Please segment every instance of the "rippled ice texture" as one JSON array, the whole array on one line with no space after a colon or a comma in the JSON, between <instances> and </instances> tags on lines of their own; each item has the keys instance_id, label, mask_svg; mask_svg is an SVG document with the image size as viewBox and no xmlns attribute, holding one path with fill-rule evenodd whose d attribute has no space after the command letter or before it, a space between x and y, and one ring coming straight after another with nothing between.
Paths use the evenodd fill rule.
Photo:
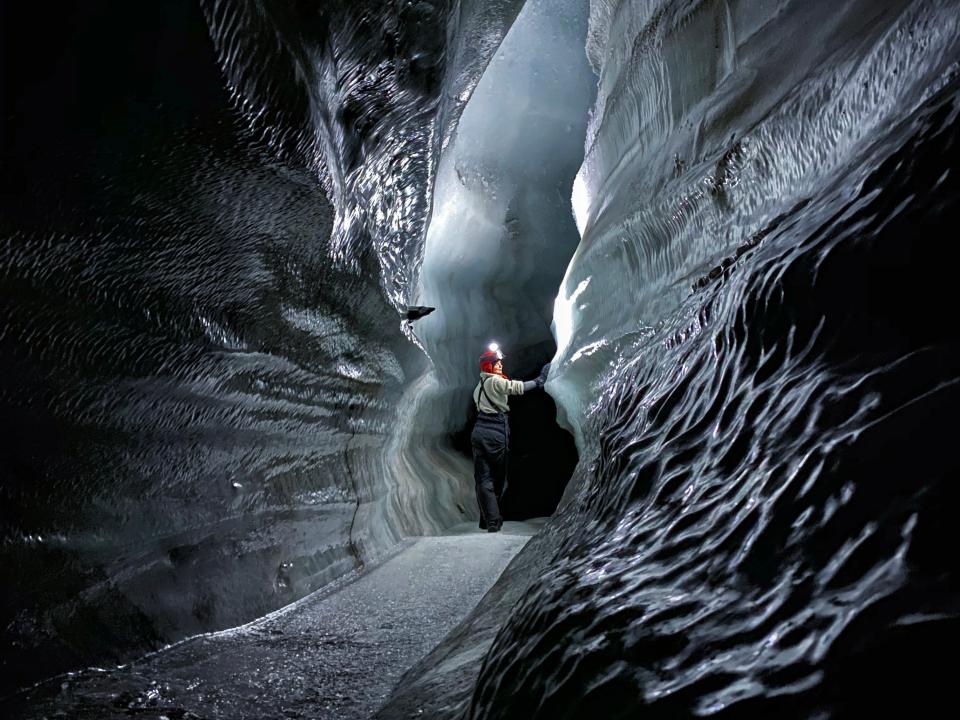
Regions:
<instances>
[{"instance_id":1,"label":"rippled ice texture","mask_svg":"<svg viewBox=\"0 0 960 720\"><path fill-rule=\"evenodd\" d=\"M62 16L49 17L51 33L37 35L15 76L45 80L49 65L69 56L70 110L110 121L86 124L93 139L65 132L41 139L63 155L39 191L11 182L0 225L0 419L3 464L0 578L17 592L3 598L3 689L66 669L130 657L193 633L235 625L279 607L382 554L404 535L436 531L473 513L469 475L452 473L451 454L412 421L425 383L426 358L401 330L399 310L418 271L437 153L521 2L273 3L216 0L172 3L122 12L96 3L72 9L82 34ZM22 126L58 127L62 98L41 81L27 88L11 107ZM207 116L167 128L165 107L202 107ZM215 76L211 87L182 76L181 50L198 61L185 72ZM230 113L203 18L204 13L237 114ZM161 54L175 36L177 58ZM144 72L110 72L140 62ZM33 25L48 21L24 10ZM184 21L169 28L168 12ZM143 37L143 52L129 47Z\"/></svg>"},{"instance_id":2,"label":"rippled ice texture","mask_svg":"<svg viewBox=\"0 0 960 720\"><path fill-rule=\"evenodd\" d=\"M438 173L419 292L421 302L436 306L438 311L417 323L417 332L434 361L441 381L457 393L468 395L476 378L477 355L490 339L497 339L509 355L509 365L515 369L552 344L550 317L557 286L579 239L569 205L572 181L583 158L582 142L596 81L583 50L587 27L587 7L578 0L529 0L518 17L483 76L462 115L456 135L443 154Z\"/></svg>"},{"instance_id":3,"label":"rippled ice texture","mask_svg":"<svg viewBox=\"0 0 960 720\"><path fill-rule=\"evenodd\" d=\"M282 153L302 157L317 169L336 212L330 247L337 264L357 272L373 250L387 297L397 308L411 299L422 260L426 222L432 201L433 179L441 148L449 141L463 107L485 67L522 5L522 0L456 0L385 3L338 0L321 3L263 3L252 0L202 0L230 87L253 125Z\"/></svg>"},{"instance_id":4,"label":"rippled ice texture","mask_svg":"<svg viewBox=\"0 0 960 720\"><path fill-rule=\"evenodd\" d=\"M943 552L954 547L957 343L952 269L943 259L946 227L957 227L957 9L951 1L753 2L592 2L588 55L601 80L573 202L582 238L554 308L558 353L550 388L579 440L582 460L559 515L524 553L488 602L520 598L492 613L503 623L471 696L448 698L462 686L440 685L429 699L477 717L557 717L707 714L838 715L950 697L949 666L935 658L957 647L957 579ZM452 515L465 487L444 483L435 438L411 436L419 402L431 395L422 359L399 333L395 311L415 290L438 152L448 145L468 94L521 2L281 3L206 0L203 5L228 82L247 129L227 128L228 148L189 133L160 142L148 156L123 158L121 174L86 178L98 203L68 208L51 204L43 222L19 228L5 207L0 243L2 396L8 479L3 485L3 582L19 594L4 606L4 681L13 683L98 657L122 657L193 632L239 622L299 596L412 531L435 528Z\"/></svg>"},{"instance_id":5,"label":"rippled ice texture","mask_svg":"<svg viewBox=\"0 0 960 720\"><path fill-rule=\"evenodd\" d=\"M942 255L957 219L958 11L948 2L596 2L592 2L589 53L601 83L573 198L583 238L564 281L554 314L559 348L549 389L564 408L581 446L581 464L548 531L523 551L510 584L532 583L498 633L469 705L468 717L808 717L852 715L943 702L953 697L947 658L956 644L960 603L953 553L958 461L952 448L960 368L952 273Z\"/></svg>"}]
</instances>

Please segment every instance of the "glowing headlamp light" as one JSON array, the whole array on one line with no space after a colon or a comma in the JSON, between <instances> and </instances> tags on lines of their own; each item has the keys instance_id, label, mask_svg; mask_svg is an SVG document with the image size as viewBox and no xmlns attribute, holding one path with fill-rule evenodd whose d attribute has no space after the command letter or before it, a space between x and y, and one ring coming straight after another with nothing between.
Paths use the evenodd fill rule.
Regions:
<instances>
[{"instance_id":1,"label":"glowing headlamp light","mask_svg":"<svg viewBox=\"0 0 960 720\"><path fill-rule=\"evenodd\" d=\"M500 346L495 342L489 344L488 351L495 352L498 360L502 360L504 356L500 349Z\"/></svg>"}]
</instances>

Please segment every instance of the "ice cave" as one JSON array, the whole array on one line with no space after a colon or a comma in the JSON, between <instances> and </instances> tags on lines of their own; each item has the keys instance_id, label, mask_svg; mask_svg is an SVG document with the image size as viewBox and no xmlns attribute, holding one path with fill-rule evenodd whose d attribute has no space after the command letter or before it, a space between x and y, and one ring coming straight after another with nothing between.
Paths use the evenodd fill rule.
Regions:
<instances>
[{"instance_id":1,"label":"ice cave","mask_svg":"<svg viewBox=\"0 0 960 720\"><path fill-rule=\"evenodd\" d=\"M960 9L956 0L427 0L67 0L52 4L0 2L2 189L0 235L0 575L3 584L0 704L14 720L130 718L514 719L932 717L950 715L953 654L960 636L960 578L955 559L960 459L951 451L960 401L960 324L954 316L952 242L960 217Z\"/></svg>"}]
</instances>

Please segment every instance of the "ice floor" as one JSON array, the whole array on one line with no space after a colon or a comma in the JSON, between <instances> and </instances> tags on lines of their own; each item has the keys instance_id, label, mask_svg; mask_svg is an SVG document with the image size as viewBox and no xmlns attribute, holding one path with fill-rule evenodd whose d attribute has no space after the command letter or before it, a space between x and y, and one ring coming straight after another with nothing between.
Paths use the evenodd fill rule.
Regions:
<instances>
[{"instance_id":1,"label":"ice floor","mask_svg":"<svg viewBox=\"0 0 960 720\"><path fill-rule=\"evenodd\" d=\"M15 699L14 718L88 718L125 717L182 719L197 718L367 718L381 706L406 670L423 657L471 611L542 523L532 522L507 522L499 534L488 534L466 524L453 528L449 535L409 539L401 551L374 568L278 612L240 628L197 637L118 669L91 670L50 681Z\"/></svg>"}]
</instances>

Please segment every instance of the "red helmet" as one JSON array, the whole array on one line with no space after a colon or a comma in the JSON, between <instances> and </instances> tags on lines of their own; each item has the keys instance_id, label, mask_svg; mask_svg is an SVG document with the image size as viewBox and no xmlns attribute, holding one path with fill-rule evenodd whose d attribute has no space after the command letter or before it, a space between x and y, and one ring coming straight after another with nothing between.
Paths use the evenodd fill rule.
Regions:
<instances>
[{"instance_id":1,"label":"red helmet","mask_svg":"<svg viewBox=\"0 0 960 720\"><path fill-rule=\"evenodd\" d=\"M491 343L486 351L480 356L479 361L481 372L491 373L495 373L494 365L499 361L503 359L504 355L496 343Z\"/></svg>"}]
</instances>

